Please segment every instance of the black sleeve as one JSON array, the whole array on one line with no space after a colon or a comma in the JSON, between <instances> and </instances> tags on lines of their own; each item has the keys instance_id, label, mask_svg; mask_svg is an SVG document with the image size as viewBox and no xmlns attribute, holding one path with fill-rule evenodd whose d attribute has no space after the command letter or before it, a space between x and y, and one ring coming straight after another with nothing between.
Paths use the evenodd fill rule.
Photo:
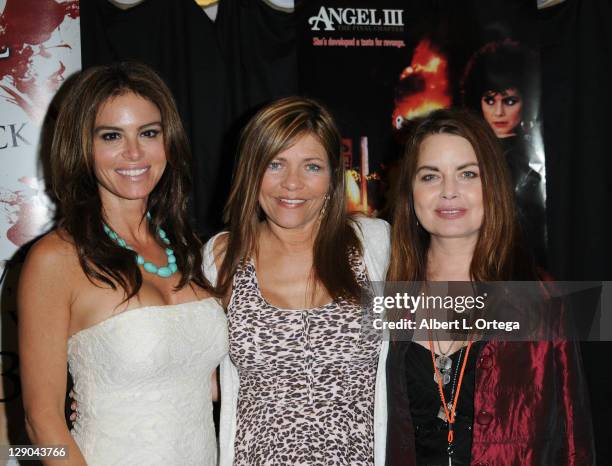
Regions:
<instances>
[{"instance_id":1,"label":"black sleeve","mask_svg":"<svg viewBox=\"0 0 612 466\"><path fill-rule=\"evenodd\" d=\"M387 361L387 392L388 414L386 466L416 466L414 431L412 420L410 415L405 362L405 354L411 342L397 341L391 341Z\"/></svg>"}]
</instances>

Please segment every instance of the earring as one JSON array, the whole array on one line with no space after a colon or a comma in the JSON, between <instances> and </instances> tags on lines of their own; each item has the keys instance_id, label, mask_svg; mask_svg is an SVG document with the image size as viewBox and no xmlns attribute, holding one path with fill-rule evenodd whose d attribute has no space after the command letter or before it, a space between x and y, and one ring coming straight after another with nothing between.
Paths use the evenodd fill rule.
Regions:
<instances>
[{"instance_id":1,"label":"earring","mask_svg":"<svg viewBox=\"0 0 612 466\"><path fill-rule=\"evenodd\" d=\"M319 219L321 220L323 217L326 211L328 202L330 197L327 193L324 197L324 202L322 207L320 213Z\"/></svg>"}]
</instances>

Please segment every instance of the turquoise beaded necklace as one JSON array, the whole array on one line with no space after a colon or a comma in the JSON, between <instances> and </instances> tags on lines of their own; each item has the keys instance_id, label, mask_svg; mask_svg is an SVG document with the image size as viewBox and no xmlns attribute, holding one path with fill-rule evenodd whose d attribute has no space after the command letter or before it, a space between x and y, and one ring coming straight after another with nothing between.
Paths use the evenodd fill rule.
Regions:
<instances>
[{"instance_id":1,"label":"turquoise beaded necklace","mask_svg":"<svg viewBox=\"0 0 612 466\"><path fill-rule=\"evenodd\" d=\"M150 273L155 274L160 277L165 278L171 277L178 269L173 249L168 246L165 250L167 257L167 265L159 267L151 262L147 261L139 254L137 254L136 259L137 264L142 266L144 270ZM133 248L126 243L122 238L107 225L103 222L103 227L106 234L121 247L133 251ZM165 231L161 227L156 230L162 242L169 246L170 242ZM147 220L151 217L149 213L147 213Z\"/></svg>"}]
</instances>

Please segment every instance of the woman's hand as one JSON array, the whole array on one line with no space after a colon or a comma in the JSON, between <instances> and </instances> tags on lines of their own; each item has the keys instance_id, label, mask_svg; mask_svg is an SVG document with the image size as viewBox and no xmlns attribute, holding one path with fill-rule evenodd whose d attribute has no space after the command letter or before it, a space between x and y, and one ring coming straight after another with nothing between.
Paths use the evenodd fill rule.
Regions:
<instances>
[{"instance_id":1,"label":"woman's hand","mask_svg":"<svg viewBox=\"0 0 612 466\"><path fill-rule=\"evenodd\" d=\"M76 421L77 417L77 412L78 404L76 400L74 398L74 392L72 389L69 393L69 397L71 401L70 407L71 411L71 413L69 417L70 421L73 423Z\"/></svg>"}]
</instances>

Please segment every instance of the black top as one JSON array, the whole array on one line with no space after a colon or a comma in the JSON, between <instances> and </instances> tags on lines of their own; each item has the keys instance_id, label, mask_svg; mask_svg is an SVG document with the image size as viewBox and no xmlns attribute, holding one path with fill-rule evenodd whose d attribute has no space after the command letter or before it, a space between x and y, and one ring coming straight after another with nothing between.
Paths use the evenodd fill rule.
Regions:
<instances>
[{"instance_id":1,"label":"black top","mask_svg":"<svg viewBox=\"0 0 612 466\"><path fill-rule=\"evenodd\" d=\"M410 412L414 426L417 466L435 466L448 464L448 423L438 416L442 404L440 398L438 385L434 380L434 372L430 350L412 341L407 349L405 359L407 396L410 401ZM454 439L452 451L452 465L470 465L473 419L476 360L481 347L481 342L475 342L471 348L463 379L455 416ZM465 349L451 354L452 365L449 372L451 379L444 387L444 392L447 403L451 402L451 392L453 388L453 380L456 389L465 354Z\"/></svg>"}]
</instances>

